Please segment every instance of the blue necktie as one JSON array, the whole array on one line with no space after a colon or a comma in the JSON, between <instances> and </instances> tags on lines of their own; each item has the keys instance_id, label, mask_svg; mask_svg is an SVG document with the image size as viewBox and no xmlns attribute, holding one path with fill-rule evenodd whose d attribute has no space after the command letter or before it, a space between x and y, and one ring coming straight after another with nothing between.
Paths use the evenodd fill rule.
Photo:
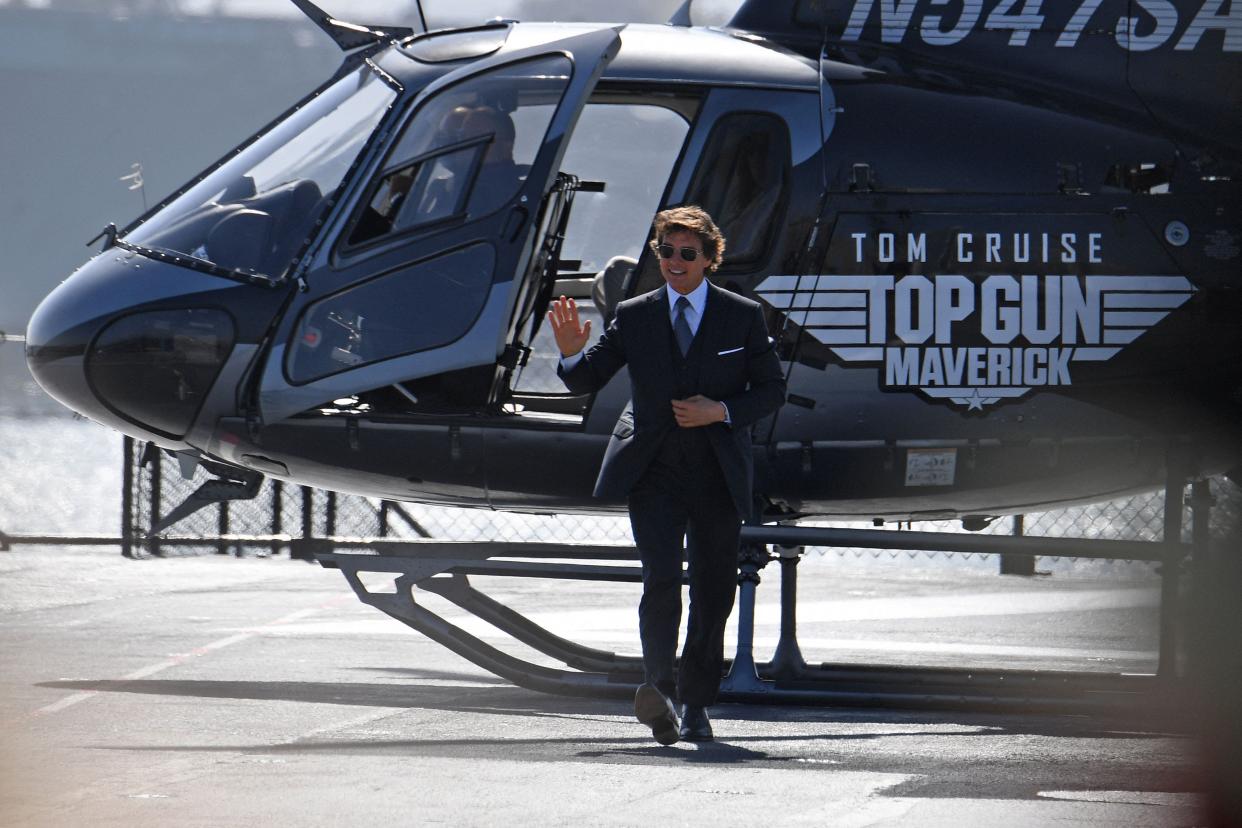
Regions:
<instances>
[{"instance_id":1,"label":"blue necktie","mask_svg":"<svg viewBox=\"0 0 1242 828\"><path fill-rule=\"evenodd\" d=\"M684 296L680 296L675 303L676 314L673 326L675 336L681 353L684 357L690 348L693 338L693 334L685 315L686 310L690 307L690 301Z\"/></svg>"}]
</instances>

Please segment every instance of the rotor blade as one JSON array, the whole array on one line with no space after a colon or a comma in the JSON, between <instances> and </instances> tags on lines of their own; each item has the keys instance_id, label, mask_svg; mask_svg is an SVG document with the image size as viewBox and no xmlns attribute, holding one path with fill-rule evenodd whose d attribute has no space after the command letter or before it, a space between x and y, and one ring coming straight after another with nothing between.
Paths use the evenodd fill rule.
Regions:
<instances>
[{"instance_id":1,"label":"rotor blade","mask_svg":"<svg viewBox=\"0 0 1242 828\"><path fill-rule=\"evenodd\" d=\"M309 0L291 0L295 5L333 40L342 51L348 51L384 40L404 38L413 34L415 30L404 27L382 28L345 22L332 17Z\"/></svg>"}]
</instances>

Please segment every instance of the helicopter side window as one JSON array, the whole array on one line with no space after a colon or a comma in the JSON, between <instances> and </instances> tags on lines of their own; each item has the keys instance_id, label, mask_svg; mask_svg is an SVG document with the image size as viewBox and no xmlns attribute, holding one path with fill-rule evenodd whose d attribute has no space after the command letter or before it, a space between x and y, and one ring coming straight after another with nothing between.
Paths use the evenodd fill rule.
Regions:
<instances>
[{"instance_id":1,"label":"helicopter side window","mask_svg":"<svg viewBox=\"0 0 1242 828\"><path fill-rule=\"evenodd\" d=\"M481 156L482 144L477 143L467 148L446 151L401 167L384 176L356 225L350 239L351 244L357 244L418 225L436 222L460 214L464 207L465 195Z\"/></svg>"},{"instance_id":2,"label":"helicopter side window","mask_svg":"<svg viewBox=\"0 0 1242 828\"><path fill-rule=\"evenodd\" d=\"M346 288L309 305L300 318L289 351L287 370L291 383L302 384L371 363L449 344L466 333L483 307L490 289L495 255L491 244L478 243L380 276Z\"/></svg>"},{"instance_id":3,"label":"helicopter side window","mask_svg":"<svg viewBox=\"0 0 1242 828\"><path fill-rule=\"evenodd\" d=\"M555 56L526 61L475 76L447 89L426 102L410 120L385 161L382 172L357 218L346 244L359 245L398 233L439 224L450 219L469 220L492 213L511 200L525 181L573 69L567 58Z\"/></svg>"},{"instance_id":4,"label":"helicopter side window","mask_svg":"<svg viewBox=\"0 0 1242 828\"><path fill-rule=\"evenodd\" d=\"M699 204L714 217L727 241L723 266L750 264L760 261L767 253L787 184L790 161L790 142L787 128L783 120L767 113L735 113L722 118L714 125L686 198L687 203Z\"/></svg>"}]
</instances>

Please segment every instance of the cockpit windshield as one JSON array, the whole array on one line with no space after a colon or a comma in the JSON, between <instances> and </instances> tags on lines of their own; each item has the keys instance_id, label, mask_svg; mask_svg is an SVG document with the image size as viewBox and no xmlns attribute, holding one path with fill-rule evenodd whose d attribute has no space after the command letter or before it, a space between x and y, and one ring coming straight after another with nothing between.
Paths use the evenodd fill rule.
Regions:
<instances>
[{"instance_id":1,"label":"cockpit windshield","mask_svg":"<svg viewBox=\"0 0 1242 828\"><path fill-rule=\"evenodd\" d=\"M124 237L125 243L188 256L223 268L277 278L283 275L303 246L313 222L333 198L360 151L397 94L366 65L333 84Z\"/></svg>"}]
</instances>

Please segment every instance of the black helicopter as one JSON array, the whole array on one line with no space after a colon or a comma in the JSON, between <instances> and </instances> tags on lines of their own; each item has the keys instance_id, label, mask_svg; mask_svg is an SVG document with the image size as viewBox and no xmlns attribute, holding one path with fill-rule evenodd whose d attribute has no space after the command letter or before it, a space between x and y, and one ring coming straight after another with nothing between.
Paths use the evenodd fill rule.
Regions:
<instances>
[{"instance_id":1,"label":"black helicopter","mask_svg":"<svg viewBox=\"0 0 1242 828\"><path fill-rule=\"evenodd\" d=\"M470 28L419 32L339 22L305 0L293 1L347 52L333 78L123 231L110 226L103 249L44 300L28 325L27 360L38 383L65 405L115 429L205 462L224 479L249 485L259 474L388 499L552 512L622 509L590 497L594 475L629 386L623 375L594 397L567 394L548 369L556 356L542 318L551 296L574 294L607 322L617 302L661 283L645 241L651 215L668 204L697 203L716 216L729 242L717 283L763 302L788 375L789 404L754 429L756 484L768 516L822 514L874 518L986 517L1161 486L1173 447L1191 474L1218 474L1238 467L1242 384L1242 5L1206 0L748 0L724 28L692 27L687 4L667 26L494 22Z\"/></svg>"}]
</instances>

